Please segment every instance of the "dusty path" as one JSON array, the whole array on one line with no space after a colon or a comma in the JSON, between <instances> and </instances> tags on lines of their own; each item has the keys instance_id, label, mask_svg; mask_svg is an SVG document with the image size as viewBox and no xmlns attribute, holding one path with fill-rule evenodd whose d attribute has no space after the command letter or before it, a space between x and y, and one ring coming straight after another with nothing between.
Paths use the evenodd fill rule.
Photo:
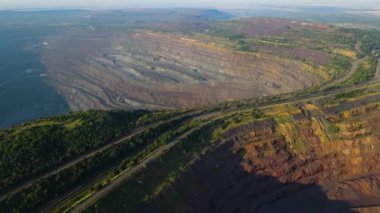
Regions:
<instances>
[{"instance_id":1,"label":"dusty path","mask_svg":"<svg viewBox=\"0 0 380 213\"><path fill-rule=\"evenodd\" d=\"M347 73L341 78L337 79L334 80L321 87L322 90L339 84L347 80L354 74L356 70L358 65L368 59L368 56L360 59L358 59L356 60L351 63L351 66Z\"/></svg>"},{"instance_id":2,"label":"dusty path","mask_svg":"<svg viewBox=\"0 0 380 213\"><path fill-rule=\"evenodd\" d=\"M320 88L323 90L343 82L350 78L355 72L356 69L358 65L359 64L364 61L369 57L367 55L366 57L359 59L356 60L351 63L351 66L347 73L341 78L333 80ZM361 48L361 43L359 40L355 45L355 51L360 54L363 55L364 53Z\"/></svg>"},{"instance_id":3,"label":"dusty path","mask_svg":"<svg viewBox=\"0 0 380 213\"><path fill-rule=\"evenodd\" d=\"M377 59L377 64L375 76L375 79L380 79L380 58Z\"/></svg>"},{"instance_id":4,"label":"dusty path","mask_svg":"<svg viewBox=\"0 0 380 213\"><path fill-rule=\"evenodd\" d=\"M355 45L355 50L360 54L364 54L364 53L361 48L361 44L362 45L360 41L358 41Z\"/></svg>"},{"instance_id":5,"label":"dusty path","mask_svg":"<svg viewBox=\"0 0 380 213\"><path fill-rule=\"evenodd\" d=\"M197 114L201 112L199 111L190 111L192 112L185 113L175 117L168 120L161 121L154 123L148 125L137 129L133 131L128 135L120 139L100 148L80 156L71 161L68 162L60 166L55 169L44 174L36 178L30 180L18 186L14 189L1 195L0 200L2 200L9 196L13 195L22 190L31 186L37 182L41 179L44 179L56 174L82 161L87 158L91 157L97 154L102 152L107 149L111 147L122 143L128 140L146 130L154 126L160 125L164 123L164 122L168 122L185 117L186 116L196 115Z\"/></svg>"}]
</instances>

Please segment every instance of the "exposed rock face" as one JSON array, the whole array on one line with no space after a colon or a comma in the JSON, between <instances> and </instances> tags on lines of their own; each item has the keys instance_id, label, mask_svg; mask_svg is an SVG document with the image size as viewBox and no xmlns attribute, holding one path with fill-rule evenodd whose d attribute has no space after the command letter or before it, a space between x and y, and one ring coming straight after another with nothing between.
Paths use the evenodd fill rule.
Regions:
<instances>
[{"instance_id":1,"label":"exposed rock face","mask_svg":"<svg viewBox=\"0 0 380 213\"><path fill-rule=\"evenodd\" d=\"M180 35L157 33L149 31L139 31L120 34L79 32L48 38L50 48L45 50L44 57L44 62L49 69L50 80L68 100L73 110L93 108L167 108L188 107L236 99L257 97L264 95L270 95L298 90L317 84L321 81L320 77L312 72L314 68L301 62L269 55L256 53L241 53L214 43Z\"/></svg>"},{"instance_id":2,"label":"exposed rock face","mask_svg":"<svg viewBox=\"0 0 380 213\"><path fill-rule=\"evenodd\" d=\"M159 208L155 205L170 203L173 198L172 194L180 193L181 197L172 203L177 212L279 212L291 209L296 212L350 212L354 210L362 212L376 212L380 204L380 143L379 123L380 116L379 105L375 104L356 108L353 101L350 108L343 111L325 114L312 106L302 107L304 116L300 116L295 110L284 110L282 114L292 115L295 119L282 121L266 120L256 122L238 127L225 133L223 145L210 151L197 162L170 191L156 199L152 204L153 208ZM277 110L273 108L266 110L271 113ZM333 130L332 126L337 126L340 130Z\"/></svg>"}]
</instances>

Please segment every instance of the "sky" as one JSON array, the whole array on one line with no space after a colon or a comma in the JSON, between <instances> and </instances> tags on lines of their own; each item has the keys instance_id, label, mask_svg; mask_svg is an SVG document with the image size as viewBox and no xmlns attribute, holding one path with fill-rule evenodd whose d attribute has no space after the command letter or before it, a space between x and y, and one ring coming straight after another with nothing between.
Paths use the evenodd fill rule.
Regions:
<instances>
[{"instance_id":1,"label":"sky","mask_svg":"<svg viewBox=\"0 0 380 213\"><path fill-rule=\"evenodd\" d=\"M376 7L380 8L380 0L317 0L319 1L311 0L234 0L0 0L0 8L5 9L39 8L87 8L100 9L123 8L151 8L174 7L197 7L220 8L253 8L262 5L294 5L298 6L302 5L309 6L321 5L326 6L359 7Z\"/></svg>"}]
</instances>

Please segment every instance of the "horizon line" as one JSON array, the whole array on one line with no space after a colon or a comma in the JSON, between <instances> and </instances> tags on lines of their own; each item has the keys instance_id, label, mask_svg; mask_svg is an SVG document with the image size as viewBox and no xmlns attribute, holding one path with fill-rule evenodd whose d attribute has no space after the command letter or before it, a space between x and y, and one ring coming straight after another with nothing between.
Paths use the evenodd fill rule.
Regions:
<instances>
[{"instance_id":1,"label":"horizon line","mask_svg":"<svg viewBox=\"0 0 380 213\"><path fill-rule=\"evenodd\" d=\"M91 7L69 6L43 7L9 7L1 8L0 6L0 11L12 11L19 12L26 11L24 12L33 11L48 11L71 10L91 10L95 11L108 10L119 10L140 9L216 9L223 10L230 9L249 10L262 9L266 9L273 8L271 9L282 8L313 8L324 7L344 9L351 9L349 10L356 9L360 10L363 9L368 9L375 10L380 8L372 8L368 6L364 7L359 7L361 8L350 6L342 6L320 5L273 5L263 4L248 8L243 6L226 7L228 6L222 7L218 6L214 7L206 6L177 6L155 7L138 7L134 6L126 7Z\"/></svg>"}]
</instances>

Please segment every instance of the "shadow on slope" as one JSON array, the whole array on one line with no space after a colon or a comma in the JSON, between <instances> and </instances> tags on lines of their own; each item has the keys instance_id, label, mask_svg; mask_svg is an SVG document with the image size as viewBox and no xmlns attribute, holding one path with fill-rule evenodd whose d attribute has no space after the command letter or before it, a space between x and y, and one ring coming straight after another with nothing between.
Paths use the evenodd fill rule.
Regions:
<instances>
[{"instance_id":1,"label":"shadow on slope","mask_svg":"<svg viewBox=\"0 0 380 213\"><path fill-rule=\"evenodd\" d=\"M245 171L241 164L244 159L244 155L240 152L233 152L233 143L228 143L198 160L187 173L183 175L181 180L177 181L174 186L157 197L148 204L140 205L136 212L227 212L306 212L310 213L314 212L318 213L323 212L352 212L347 203L340 201L334 201L329 199L319 185L313 184L304 184L293 182L282 182L271 176L267 176L259 171Z\"/></svg>"}]
</instances>

